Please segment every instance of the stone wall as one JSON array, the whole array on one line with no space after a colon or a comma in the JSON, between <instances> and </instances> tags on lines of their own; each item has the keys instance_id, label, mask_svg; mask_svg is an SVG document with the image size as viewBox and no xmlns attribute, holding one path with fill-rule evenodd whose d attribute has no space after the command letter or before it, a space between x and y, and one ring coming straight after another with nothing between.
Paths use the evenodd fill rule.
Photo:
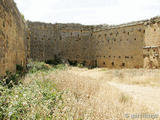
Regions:
<instances>
[{"instance_id":1,"label":"stone wall","mask_svg":"<svg viewBox=\"0 0 160 120\"><path fill-rule=\"evenodd\" d=\"M160 46L160 34L159 36L160 32L160 19L152 19L150 20L146 22L145 22L144 26L145 24L145 32L146 30L145 35L145 46Z\"/></svg>"},{"instance_id":2,"label":"stone wall","mask_svg":"<svg viewBox=\"0 0 160 120\"><path fill-rule=\"evenodd\" d=\"M56 26L54 25L41 23L37 22L37 23L28 22L28 26L30 30L29 35L27 37L30 41L30 57L34 60L44 61L49 59L53 59L55 54L58 53L58 48L57 43L59 40L58 34L59 34L56 29Z\"/></svg>"},{"instance_id":3,"label":"stone wall","mask_svg":"<svg viewBox=\"0 0 160 120\"><path fill-rule=\"evenodd\" d=\"M62 57L67 60L74 61L76 61L80 63L85 63L86 65L90 65L92 60L94 59L91 51L92 47L92 43L91 39L92 35L92 26L85 26L79 25L77 28L77 25L73 25L76 27L68 27L61 29L61 36L62 40L60 44L61 45L60 48L62 48Z\"/></svg>"},{"instance_id":4,"label":"stone wall","mask_svg":"<svg viewBox=\"0 0 160 120\"><path fill-rule=\"evenodd\" d=\"M160 59L159 61L160 46L159 48L160 40L160 35L159 37L160 30L159 26L160 26L159 18L154 19L135 22L131 22L131 23L114 26L103 25L95 26L88 26L77 24L51 24L36 22L28 22L30 30L30 51L30 56L35 60L45 61L50 60L54 60L56 55L63 60L74 61L80 63L84 63L88 66L93 66L113 68L155 68L159 67Z\"/></svg>"},{"instance_id":5,"label":"stone wall","mask_svg":"<svg viewBox=\"0 0 160 120\"><path fill-rule=\"evenodd\" d=\"M145 46L143 50L145 51L143 51L144 53L144 67L147 68L159 68L160 66L160 19L155 17L155 18L152 19L146 22L145 22L144 26L145 24L145 37L144 42L145 40Z\"/></svg>"},{"instance_id":6,"label":"stone wall","mask_svg":"<svg viewBox=\"0 0 160 120\"><path fill-rule=\"evenodd\" d=\"M55 56L57 56L64 60L75 61L79 63L84 63L89 66L107 67L112 68L112 67L121 68L125 67L132 68L138 68L143 67L143 58L144 36L145 31L143 23L114 27L107 27L106 29L102 30L95 31L96 26L85 26L78 24L50 24L35 22L28 22L29 27L31 32L31 57L35 60L45 61L48 60L53 60Z\"/></svg>"},{"instance_id":7,"label":"stone wall","mask_svg":"<svg viewBox=\"0 0 160 120\"><path fill-rule=\"evenodd\" d=\"M25 34L24 33L25 29L25 25L24 21L21 16L13 0L0 0L0 76L5 75L5 72L8 71L15 72L16 70L16 64L19 64L23 66L26 64L26 54L25 50L28 48L25 48L25 44L24 38Z\"/></svg>"},{"instance_id":8,"label":"stone wall","mask_svg":"<svg viewBox=\"0 0 160 120\"><path fill-rule=\"evenodd\" d=\"M13 0L1 0L0 3L0 76L5 75L5 72L8 71L15 72L17 64L21 65L25 67L27 59L31 58L35 60L42 61L54 60L57 57L61 59L66 61L70 61L80 63L84 63L88 66L93 66L113 68L159 68L160 66L160 17L156 17L149 20L140 21L131 23L114 26L104 25L90 26L78 24L54 24L35 22L29 22L25 23Z\"/></svg>"},{"instance_id":9,"label":"stone wall","mask_svg":"<svg viewBox=\"0 0 160 120\"><path fill-rule=\"evenodd\" d=\"M92 43L90 40L92 36L92 31L93 27L91 26L85 26L78 24L51 24L36 22L28 22L28 25L30 29L31 34L30 37L31 41L30 42L30 55L32 59L36 60L45 61L50 60L54 60L56 56L62 59L67 60L81 62L86 62L86 64L90 64L90 62L93 58L93 55L91 57L91 54L93 54L91 51L92 46L91 48Z\"/></svg>"},{"instance_id":10,"label":"stone wall","mask_svg":"<svg viewBox=\"0 0 160 120\"><path fill-rule=\"evenodd\" d=\"M125 26L119 27L115 27L100 31L97 31L94 33L96 45L95 47L96 51L96 55L97 65L99 67L118 68L125 68L123 67L132 68L139 68L143 67L143 55L144 37L144 28L143 24L137 24L135 25Z\"/></svg>"}]
</instances>

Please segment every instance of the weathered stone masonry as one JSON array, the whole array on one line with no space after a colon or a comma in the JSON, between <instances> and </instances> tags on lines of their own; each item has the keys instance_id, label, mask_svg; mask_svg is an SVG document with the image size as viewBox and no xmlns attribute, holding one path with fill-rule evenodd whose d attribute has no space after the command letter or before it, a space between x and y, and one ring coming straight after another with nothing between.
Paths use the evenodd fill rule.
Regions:
<instances>
[{"instance_id":1,"label":"weathered stone masonry","mask_svg":"<svg viewBox=\"0 0 160 120\"><path fill-rule=\"evenodd\" d=\"M85 62L87 66L93 66L113 68L155 68L159 67L159 51L160 37L159 18L154 18L154 19L142 21L134 22L127 24L120 25L116 26L107 26L104 30L104 27L100 26L87 26L76 24L51 24L28 22L31 33L31 57L35 60L39 60L46 61L44 60L54 59L55 55L63 59L72 61L76 61L79 63Z\"/></svg>"},{"instance_id":2,"label":"weathered stone masonry","mask_svg":"<svg viewBox=\"0 0 160 120\"><path fill-rule=\"evenodd\" d=\"M145 42L143 51L144 65L145 68L159 68L160 66L160 18L154 18L149 21L145 22L144 27L145 25L145 36L144 40Z\"/></svg>"},{"instance_id":3,"label":"weathered stone masonry","mask_svg":"<svg viewBox=\"0 0 160 120\"><path fill-rule=\"evenodd\" d=\"M78 24L47 24L38 22L32 23L34 22L28 22L28 25L30 29L30 33L31 43L30 41L31 48L30 46L31 53L30 55L32 59L37 60L43 61L52 60L56 57L55 56L59 57L64 60L67 60L81 62L86 62L86 64L90 65L92 60L94 60L94 54L92 48L92 41L90 41L92 34L93 26L85 26Z\"/></svg>"},{"instance_id":4,"label":"weathered stone masonry","mask_svg":"<svg viewBox=\"0 0 160 120\"><path fill-rule=\"evenodd\" d=\"M125 26L117 27L110 28L102 31L96 31L94 34L95 41L97 44L95 50L96 48L96 55L97 65L100 67L104 67L115 68L113 67L121 68L125 67L130 68L138 68L143 67L143 52L144 26L141 24L132 24L134 25L129 25Z\"/></svg>"},{"instance_id":5,"label":"weathered stone masonry","mask_svg":"<svg viewBox=\"0 0 160 120\"><path fill-rule=\"evenodd\" d=\"M19 65L25 66L26 62L26 52L25 52L27 48L25 46L25 35L24 33L25 29L25 25L24 21L21 16L13 0L0 0L0 76L4 75L6 71L16 72L16 64L21 64Z\"/></svg>"}]
</instances>

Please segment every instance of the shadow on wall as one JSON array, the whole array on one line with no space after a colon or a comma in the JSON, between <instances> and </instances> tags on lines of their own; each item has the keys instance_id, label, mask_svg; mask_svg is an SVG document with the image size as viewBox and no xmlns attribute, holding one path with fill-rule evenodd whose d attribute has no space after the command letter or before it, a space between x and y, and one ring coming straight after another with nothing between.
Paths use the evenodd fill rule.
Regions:
<instances>
[{"instance_id":1,"label":"shadow on wall","mask_svg":"<svg viewBox=\"0 0 160 120\"><path fill-rule=\"evenodd\" d=\"M62 64L63 62L61 58L56 55L55 55L53 60L46 60L45 62L46 64L55 65Z\"/></svg>"}]
</instances>

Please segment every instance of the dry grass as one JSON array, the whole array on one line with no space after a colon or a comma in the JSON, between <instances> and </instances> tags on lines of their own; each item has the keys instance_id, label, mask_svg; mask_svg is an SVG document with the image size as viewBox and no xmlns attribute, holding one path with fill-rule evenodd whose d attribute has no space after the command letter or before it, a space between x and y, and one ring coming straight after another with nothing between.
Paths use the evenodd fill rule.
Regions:
<instances>
[{"instance_id":1,"label":"dry grass","mask_svg":"<svg viewBox=\"0 0 160 120\"><path fill-rule=\"evenodd\" d=\"M155 86L159 87L160 85L160 70L156 69L153 70L149 69L151 70L143 69L129 69L115 70L103 69L103 71L102 71L106 77L110 76L109 77L108 79L112 81L116 81L122 83L133 84L147 86L147 85L151 86ZM101 69L100 70L101 72Z\"/></svg>"},{"instance_id":2,"label":"dry grass","mask_svg":"<svg viewBox=\"0 0 160 120\"><path fill-rule=\"evenodd\" d=\"M65 96L64 99L69 99L70 103L69 101L66 109L71 109L70 114L74 115L73 119L77 119L82 118L80 119L100 120L104 120L108 119L112 120L124 120L125 118L125 113L133 114L136 113L142 114L147 113L153 113L144 105L142 105L136 101L131 97L125 93L120 92L120 91L112 86L109 85L105 79L96 79L96 78L84 75L78 74L78 68L74 68L74 70L68 70L62 71L48 75L48 79L52 78L55 82L57 85L58 89L62 90L63 91L70 91L70 98L67 97L69 96ZM86 70L81 70L84 71Z\"/></svg>"},{"instance_id":3,"label":"dry grass","mask_svg":"<svg viewBox=\"0 0 160 120\"><path fill-rule=\"evenodd\" d=\"M158 79L156 80L152 77L159 74L159 70L152 71L150 70L130 70L126 69L122 70L97 69L90 70L86 69L82 69L69 67L67 69L59 71L41 72L34 74L29 75L25 78L24 83L25 85L29 85L32 81L36 80L49 81L55 83L57 89L63 92L62 96L62 101L57 104L52 110L53 111L54 119L59 120L66 120L64 119L71 120L122 120L127 119L125 115L128 114L150 114L154 113L150 109L133 98L126 93L121 92L120 90L108 84L108 81L115 81L127 83L132 84L140 84L145 85L152 84L148 81L154 81L155 84L158 83ZM152 80L146 78L150 76ZM48 113L44 112L44 117ZM40 110L40 112L43 113L43 109ZM139 83L136 82L140 79Z\"/></svg>"},{"instance_id":4,"label":"dry grass","mask_svg":"<svg viewBox=\"0 0 160 120\"><path fill-rule=\"evenodd\" d=\"M40 119L49 120L118 120L133 119L130 117L126 119L126 114L130 115L133 114L139 114L141 115L146 114L150 114L154 113L151 108L147 107L146 104L140 104L143 103L130 96L131 94L120 91L122 89L117 89L118 87L115 88L109 81L115 81L132 84L147 85L151 85L158 84L159 78L159 70L142 70L144 69L136 70L134 69L130 70L126 69L120 70L98 69L89 70L84 68L82 69L74 67L64 67L64 65L57 66L50 68L46 70L40 69L43 64L34 65L34 69L31 69L31 72L28 73L23 80L22 79L23 83L10 89L0 86L0 119L33 119L42 120ZM143 96L141 100L144 100Z\"/></svg>"}]
</instances>

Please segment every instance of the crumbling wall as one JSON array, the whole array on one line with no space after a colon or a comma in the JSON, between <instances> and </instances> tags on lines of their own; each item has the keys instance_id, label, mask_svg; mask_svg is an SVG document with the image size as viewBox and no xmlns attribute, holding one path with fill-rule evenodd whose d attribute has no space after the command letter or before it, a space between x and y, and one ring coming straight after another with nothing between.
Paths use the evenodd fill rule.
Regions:
<instances>
[{"instance_id":1,"label":"crumbling wall","mask_svg":"<svg viewBox=\"0 0 160 120\"><path fill-rule=\"evenodd\" d=\"M144 68L159 68L160 66L160 19L158 18L153 18L150 20L145 22L145 39L144 37L145 46L143 50L144 50Z\"/></svg>"},{"instance_id":2,"label":"crumbling wall","mask_svg":"<svg viewBox=\"0 0 160 120\"><path fill-rule=\"evenodd\" d=\"M16 72L16 64L21 64L19 65L25 66L26 62L26 56L24 40L24 34L25 26L24 21L16 6L16 5L13 0L0 0L0 76L4 75L6 71Z\"/></svg>"},{"instance_id":3,"label":"crumbling wall","mask_svg":"<svg viewBox=\"0 0 160 120\"><path fill-rule=\"evenodd\" d=\"M160 66L160 60L159 55L160 51L160 47L144 47L143 50L144 64L144 68L159 68Z\"/></svg>"},{"instance_id":4,"label":"crumbling wall","mask_svg":"<svg viewBox=\"0 0 160 120\"><path fill-rule=\"evenodd\" d=\"M160 19L159 18L155 19L157 18L153 19L152 19L144 23L145 29L145 37L144 42L145 40L145 46L160 46L160 34L159 36L160 30Z\"/></svg>"},{"instance_id":5,"label":"crumbling wall","mask_svg":"<svg viewBox=\"0 0 160 120\"><path fill-rule=\"evenodd\" d=\"M100 31L98 31L94 32L94 36L96 44L95 47L96 51L95 58L96 56L97 66L99 67L118 68L142 68L143 66L143 54L144 38L144 34L145 32L143 24L136 24L134 25L128 25L120 27L115 27Z\"/></svg>"}]
</instances>

